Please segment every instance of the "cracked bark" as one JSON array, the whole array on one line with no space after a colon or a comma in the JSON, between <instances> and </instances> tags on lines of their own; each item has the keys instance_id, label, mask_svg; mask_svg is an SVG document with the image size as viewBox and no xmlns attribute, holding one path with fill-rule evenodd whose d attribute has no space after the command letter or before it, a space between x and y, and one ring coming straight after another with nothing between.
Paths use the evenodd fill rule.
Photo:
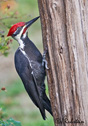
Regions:
<instances>
[{"instance_id":1,"label":"cracked bark","mask_svg":"<svg viewBox=\"0 0 88 126\"><path fill-rule=\"evenodd\" d=\"M88 0L38 0L39 10L41 19L44 50L46 46L47 48L48 46L48 53L47 58L49 69L47 72L49 91L51 102L53 114L54 118L55 126L78 126L82 125L83 126L87 126L88 124L88 97L88 46ZM74 121L78 119L80 121L84 121L84 123L66 123L63 121ZM63 123L59 123L61 119Z\"/></svg>"}]
</instances>

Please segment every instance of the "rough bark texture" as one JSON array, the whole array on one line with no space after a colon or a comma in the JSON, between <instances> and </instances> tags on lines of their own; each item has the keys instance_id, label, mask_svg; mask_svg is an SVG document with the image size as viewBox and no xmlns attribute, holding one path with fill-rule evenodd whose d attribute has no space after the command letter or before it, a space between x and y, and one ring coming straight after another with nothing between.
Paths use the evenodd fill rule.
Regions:
<instances>
[{"instance_id":1,"label":"rough bark texture","mask_svg":"<svg viewBox=\"0 0 88 126\"><path fill-rule=\"evenodd\" d=\"M48 46L48 53L47 58L49 69L47 72L49 89L50 96L53 114L54 118L55 126L88 126L88 0L38 0L39 8L41 19L42 29L44 48ZM84 123L74 123L74 121L76 120L80 121L84 121ZM73 122L73 123L67 123L64 121L69 121ZM60 123L61 119L63 123Z\"/></svg>"}]
</instances>

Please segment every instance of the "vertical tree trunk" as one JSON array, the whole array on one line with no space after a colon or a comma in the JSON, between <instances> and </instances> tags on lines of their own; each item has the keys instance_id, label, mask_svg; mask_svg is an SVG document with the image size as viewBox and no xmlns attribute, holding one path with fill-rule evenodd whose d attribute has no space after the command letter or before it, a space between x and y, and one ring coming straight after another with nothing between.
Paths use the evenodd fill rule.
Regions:
<instances>
[{"instance_id":1,"label":"vertical tree trunk","mask_svg":"<svg viewBox=\"0 0 88 126\"><path fill-rule=\"evenodd\" d=\"M44 47L48 47L48 53L47 58L49 70L47 70L48 81L50 97L51 101L52 109L54 118L55 126L88 126L88 0L38 0L39 8L41 19L43 37L44 49L46 48ZM68 121L70 122L72 123L68 123ZM81 123L79 122L82 121Z\"/></svg>"}]
</instances>

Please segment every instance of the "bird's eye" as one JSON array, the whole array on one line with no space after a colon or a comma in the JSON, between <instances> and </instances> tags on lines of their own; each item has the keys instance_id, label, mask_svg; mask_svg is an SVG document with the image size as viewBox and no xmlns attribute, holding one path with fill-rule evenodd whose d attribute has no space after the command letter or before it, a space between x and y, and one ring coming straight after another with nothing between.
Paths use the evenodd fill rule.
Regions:
<instances>
[{"instance_id":1,"label":"bird's eye","mask_svg":"<svg viewBox=\"0 0 88 126\"><path fill-rule=\"evenodd\" d=\"M14 33L12 34L15 36L20 33L21 29L22 29L22 27L18 27Z\"/></svg>"},{"instance_id":2,"label":"bird's eye","mask_svg":"<svg viewBox=\"0 0 88 126\"><path fill-rule=\"evenodd\" d=\"M18 28L20 31L22 27L18 27Z\"/></svg>"},{"instance_id":3,"label":"bird's eye","mask_svg":"<svg viewBox=\"0 0 88 126\"><path fill-rule=\"evenodd\" d=\"M16 31L20 31L22 27L18 27Z\"/></svg>"}]
</instances>

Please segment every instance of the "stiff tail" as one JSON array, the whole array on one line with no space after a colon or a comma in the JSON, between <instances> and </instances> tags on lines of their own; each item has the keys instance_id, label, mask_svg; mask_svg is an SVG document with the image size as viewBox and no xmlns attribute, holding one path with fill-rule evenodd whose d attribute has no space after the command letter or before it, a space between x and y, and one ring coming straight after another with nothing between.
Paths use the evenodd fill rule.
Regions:
<instances>
[{"instance_id":1,"label":"stiff tail","mask_svg":"<svg viewBox=\"0 0 88 126\"><path fill-rule=\"evenodd\" d=\"M46 120L45 109L53 116L51 106L50 101L46 95L46 93L43 98L42 100L41 98L41 100L43 104L43 108L44 106L43 111L41 108L40 111L42 116L44 120Z\"/></svg>"},{"instance_id":2,"label":"stiff tail","mask_svg":"<svg viewBox=\"0 0 88 126\"><path fill-rule=\"evenodd\" d=\"M50 101L46 95L45 93L43 100L43 104L45 109L53 116L52 112L51 105Z\"/></svg>"},{"instance_id":3,"label":"stiff tail","mask_svg":"<svg viewBox=\"0 0 88 126\"><path fill-rule=\"evenodd\" d=\"M40 109L41 114L44 120L46 120L45 110L41 111L43 110Z\"/></svg>"}]
</instances>

